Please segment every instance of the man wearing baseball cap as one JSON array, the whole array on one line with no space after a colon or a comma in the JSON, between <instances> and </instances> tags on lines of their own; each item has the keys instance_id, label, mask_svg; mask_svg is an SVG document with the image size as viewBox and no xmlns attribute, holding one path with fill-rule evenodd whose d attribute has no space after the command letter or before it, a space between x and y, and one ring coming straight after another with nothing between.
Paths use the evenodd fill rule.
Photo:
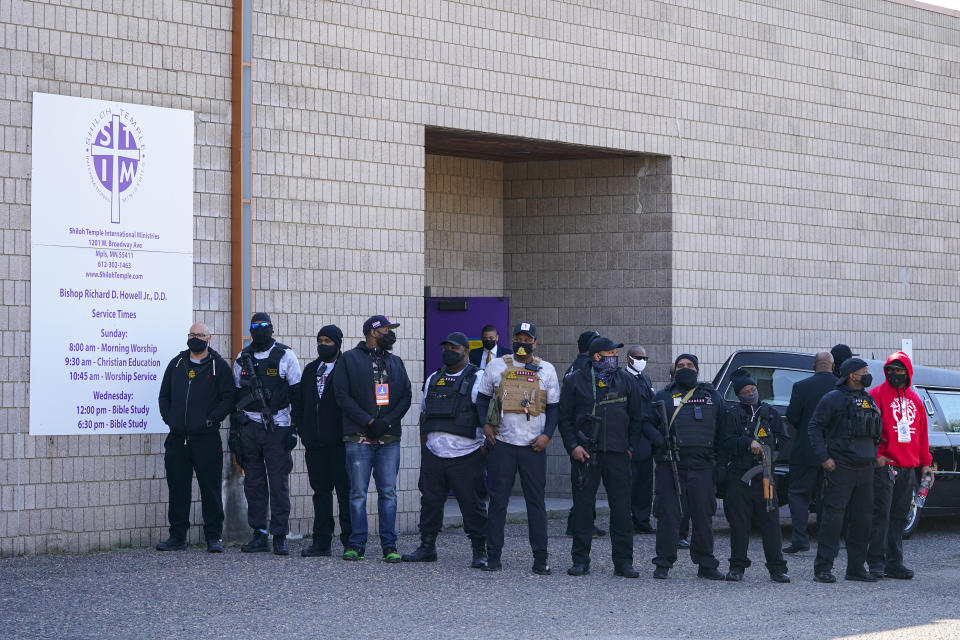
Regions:
<instances>
[{"instance_id":1,"label":"man wearing baseball cap","mask_svg":"<svg viewBox=\"0 0 960 640\"><path fill-rule=\"evenodd\" d=\"M610 509L610 533L615 575L635 579L639 574L633 566L633 543L631 509L631 444L639 440L643 425L644 407L641 389L634 378L619 368L617 350L623 346L601 335L593 339L588 349L591 364L566 376L561 394L559 426L564 445L572 460L573 487L572 542L572 566L568 571L568 575L581 576L589 573L596 495L601 479L606 490ZM657 433L650 427L652 438Z\"/></svg>"},{"instance_id":2,"label":"man wearing baseball cap","mask_svg":"<svg viewBox=\"0 0 960 640\"><path fill-rule=\"evenodd\" d=\"M533 572L542 575L549 575L548 555L547 518L544 498L546 482L546 447L557 425L559 414L559 383L554 365L535 356L537 329L532 322L520 322L513 328L513 353L492 361L485 370L477 400L478 415L487 441L492 447L488 462L492 484L488 518L487 541L488 561L485 570L496 571L502 569L501 558L508 501L516 477L519 473L527 510L529 537L534 557ZM494 397L499 405L499 410L488 411Z\"/></svg>"},{"instance_id":3,"label":"man wearing baseball cap","mask_svg":"<svg viewBox=\"0 0 960 640\"><path fill-rule=\"evenodd\" d=\"M421 507L420 524L421 544L414 552L401 556L404 562L436 562L436 539L442 528L444 505L451 488L456 498L463 517L464 531L472 542L472 568L483 568L486 563L486 507L483 500L484 486L484 457L481 451L483 437L475 403L482 374L478 366L469 363L469 341L465 334L454 331L441 344L443 366L429 376L425 382L420 417L421 437L422 441L420 474L418 486L421 493Z\"/></svg>"},{"instance_id":4,"label":"man wearing baseball cap","mask_svg":"<svg viewBox=\"0 0 960 640\"><path fill-rule=\"evenodd\" d=\"M350 486L351 535L348 548L343 555L344 560L364 560L368 531L366 505L371 473L374 478L378 494L379 534L383 560L389 563L402 562L396 547L398 534L395 527L397 505L396 484L400 464L402 420L410 406L412 396L410 382L403 361L391 352L396 340L395 328L400 325L381 315L375 315L365 321L363 327L364 340L342 355L334 371L334 385L337 401L342 412L343 436Z\"/></svg>"}]
</instances>

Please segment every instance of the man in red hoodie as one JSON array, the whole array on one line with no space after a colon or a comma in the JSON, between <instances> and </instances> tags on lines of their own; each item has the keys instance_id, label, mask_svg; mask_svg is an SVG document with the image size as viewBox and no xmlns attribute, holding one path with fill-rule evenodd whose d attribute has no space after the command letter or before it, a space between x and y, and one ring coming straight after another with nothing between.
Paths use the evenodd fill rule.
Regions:
<instances>
[{"instance_id":1,"label":"man in red hoodie","mask_svg":"<svg viewBox=\"0 0 960 640\"><path fill-rule=\"evenodd\" d=\"M927 417L920 397L910 386L914 368L908 355L902 352L894 352L884 365L885 382L869 391L881 412L882 432L874 478L874 507L871 539L868 551L869 572L876 577L907 579L913 578L914 572L904 566L902 540L911 502L917 467L921 467L921 475L933 481L932 458L928 443Z\"/></svg>"}]
</instances>

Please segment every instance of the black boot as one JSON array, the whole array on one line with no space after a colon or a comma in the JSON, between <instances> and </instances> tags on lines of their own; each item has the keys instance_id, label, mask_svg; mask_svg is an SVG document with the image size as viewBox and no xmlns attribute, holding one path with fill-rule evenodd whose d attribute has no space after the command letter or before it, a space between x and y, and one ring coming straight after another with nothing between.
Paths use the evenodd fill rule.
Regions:
<instances>
[{"instance_id":1,"label":"black boot","mask_svg":"<svg viewBox=\"0 0 960 640\"><path fill-rule=\"evenodd\" d=\"M254 536L251 541L241 546L241 551L246 553L269 552L269 542L267 534L265 532L255 529Z\"/></svg>"},{"instance_id":2,"label":"black boot","mask_svg":"<svg viewBox=\"0 0 960 640\"><path fill-rule=\"evenodd\" d=\"M551 575L551 569L547 563L548 553L546 552L534 552L534 562L532 568L533 572L539 575Z\"/></svg>"},{"instance_id":3,"label":"black boot","mask_svg":"<svg viewBox=\"0 0 960 640\"><path fill-rule=\"evenodd\" d=\"M157 544L155 548L159 551L174 551L185 550L187 547L186 541L183 539L175 537L171 535L168 539Z\"/></svg>"},{"instance_id":4,"label":"black boot","mask_svg":"<svg viewBox=\"0 0 960 640\"><path fill-rule=\"evenodd\" d=\"M437 535L425 533L421 535L421 544L415 551L409 554L404 554L401 558L403 562L433 562L437 561L437 556L435 543Z\"/></svg>"},{"instance_id":5,"label":"black boot","mask_svg":"<svg viewBox=\"0 0 960 640\"><path fill-rule=\"evenodd\" d=\"M273 554L278 555L284 556L289 555L288 547L286 541L286 535L273 535Z\"/></svg>"},{"instance_id":6,"label":"black boot","mask_svg":"<svg viewBox=\"0 0 960 640\"><path fill-rule=\"evenodd\" d=\"M469 568L481 569L487 565L486 545L485 540L471 540L472 550L472 561Z\"/></svg>"}]
</instances>

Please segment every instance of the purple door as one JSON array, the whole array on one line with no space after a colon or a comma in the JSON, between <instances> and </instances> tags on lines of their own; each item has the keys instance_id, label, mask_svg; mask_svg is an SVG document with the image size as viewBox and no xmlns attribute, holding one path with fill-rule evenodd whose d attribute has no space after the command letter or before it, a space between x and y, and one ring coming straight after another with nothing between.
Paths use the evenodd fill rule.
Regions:
<instances>
[{"instance_id":1,"label":"purple door","mask_svg":"<svg viewBox=\"0 0 960 640\"><path fill-rule=\"evenodd\" d=\"M442 367L440 342L450 333L457 331L465 333L471 342L471 349L481 347L480 341L482 328L489 324L497 327L501 345L509 347L510 341L510 297L427 297L426 301L425 328L426 337L425 348L425 376Z\"/></svg>"}]
</instances>

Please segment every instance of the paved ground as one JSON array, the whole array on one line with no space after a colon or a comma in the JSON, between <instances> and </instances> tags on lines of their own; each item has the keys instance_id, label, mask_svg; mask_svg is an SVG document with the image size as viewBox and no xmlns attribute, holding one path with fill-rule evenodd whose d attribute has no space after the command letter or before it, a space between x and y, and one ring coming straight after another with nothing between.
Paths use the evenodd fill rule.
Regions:
<instances>
[{"instance_id":1,"label":"paved ground","mask_svg":"<svg viewBox=\"0 0 960 640\"><path fill-rule=\"evenodd\" d=\"M336 558L300 558L301 541L294 541L290 558L241 554L235 546L219 557L194 547L185 552L161 553L149 550L127 550L76 556L0 559L0 638L412 638L836 638L960 638L960 519L922 521L920 531L907 544L907 559L919 575L911 582L886 580L876 585L840 582L834 586L812 583L813 551L790 559L791 585L769 583L762 563L750 568L743 583L714 583L695 578L695 568L684 554L667 582L651 579L653 536L635 536L636 566L643 571L639 580L613 578L609 541L596 541L592 576L568 578L569 540L563 536L564 521L551 520L552 577L533 576L524 524L508 524L503 573L487 573L468 569L469 546L460 529L449 529L441 537L439 563L387 565L379 561L376 542L363 563L348 563ZM730 542L724 525L717 532L717 554L726 565ZM412 550L418 541L412 536L403 536L400 551ZM752 558L759 558L759 538L751 542Z\"/></svg>"}]
</instances>

